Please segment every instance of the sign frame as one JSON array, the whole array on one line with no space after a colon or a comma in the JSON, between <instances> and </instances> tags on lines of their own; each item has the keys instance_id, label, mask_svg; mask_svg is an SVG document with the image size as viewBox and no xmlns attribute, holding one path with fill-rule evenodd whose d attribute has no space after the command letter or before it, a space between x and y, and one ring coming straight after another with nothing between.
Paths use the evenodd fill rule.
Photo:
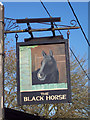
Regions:
<instances>
[{"instance_id":1,"label":"sign frame","mask_svg":"<svg viewBox=\"0 0 90 120\"><path fill-rule=\"evenodd\" d=\"M59 36L55 36L57 37L47 37L39 38L35 38L30 41L26 42L18 42L16 46L17 46L16 48L17 64L17 79L16 77L17 81L17 101L19 105L38 104L56 103L71 103L71 87L70 72L70 66L69 51L69 40L67 39L61 39L61 37ZM65 44L65 52L66 66L66 70L67 86L67 90L49 90L41 91L43 90L39 91L38 89L38 91L26 92L20 92L20 72L19 57L19 47L22 46L28 46L41 45L39 46L44 45L50 45L52 44ZM32 96L33 98L33 100L29 100L32 99L28 97ZM55 99L54 101L55 96L56 97L60 100ZM38 98L40 99L36 99L37 96L39 96ZM47 100L45 100L45 99L47 95ZM42 93L43 95L45 97L42 97ZM52 96L53 97L53 101L52 98ZM40 96L41 94L41 98ZM50 97L51 99L49 99ZM65 95L67 96L64 96ZM64 99L61 99L62 98Z\"/></svg>"}]
</instances>

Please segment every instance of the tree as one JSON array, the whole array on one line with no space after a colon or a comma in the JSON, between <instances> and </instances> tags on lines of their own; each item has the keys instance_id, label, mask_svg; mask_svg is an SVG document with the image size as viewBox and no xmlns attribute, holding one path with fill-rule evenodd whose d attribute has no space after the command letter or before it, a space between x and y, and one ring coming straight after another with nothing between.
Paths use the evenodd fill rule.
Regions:
<instances>
[{"instance_id":1,"label":"tree","mask_svg":"<svg viewBox=\"0 0 90 120\"><path fill-rule=\"evenodd\" d=\"M11 108L23 111L28 113L40 115L38 116L45 116L47 118L81 118L88 118L88 88L87 84L88 80L85 75L84 73L79 66L76 60L71 56L71 80L72 98L72 103L68 103L52 104L45 104L39 105L41 104L35 105L27 105L21 106L19 107L17 104L17 89L16 72L16 53L15 46L11 47L11 43L9 41L6 43L6 47L5 51L6 55L5 60L5 106ZM80 59L81 64L85 64L87 62L83 59L84 58ZM11 42L13 42L12 40Z\"/></svg>"}]
</instances>

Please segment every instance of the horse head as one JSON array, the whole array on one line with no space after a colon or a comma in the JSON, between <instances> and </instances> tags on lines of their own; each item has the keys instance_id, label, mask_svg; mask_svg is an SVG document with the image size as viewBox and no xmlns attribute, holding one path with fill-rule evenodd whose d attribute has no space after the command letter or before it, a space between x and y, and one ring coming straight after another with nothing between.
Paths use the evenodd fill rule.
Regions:
<instances>
[{"instance_id":1,"label":"horse head","mask_svg":"<svg viewBox=\"0 0 90 120\"><path fill-rule=\"evenodd\" d=\"M51 51L50 49L49 54L48 56L43 50L42 52L43 60L41 62L41 67L38 73L37 72L37 76L40 81L44 81L48 75L53 74L53 72L57 69L57 65L55 59L54 60L52 49Z\"/></svg>"}]
</instances>

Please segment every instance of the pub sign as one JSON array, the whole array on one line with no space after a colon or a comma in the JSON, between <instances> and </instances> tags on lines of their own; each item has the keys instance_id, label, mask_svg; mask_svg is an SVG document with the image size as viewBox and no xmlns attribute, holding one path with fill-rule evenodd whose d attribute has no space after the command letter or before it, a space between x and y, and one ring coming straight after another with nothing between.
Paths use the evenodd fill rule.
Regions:
<instances>
[{"instance_id":1,"label":"pub sign","mask_svg":"<svg viewBox=\"0 0 90 120\"><path fill-rule=\"evenodd\" d=\"M37 104L56 103L62 102L61 103L67 102L71 102L71 94L70 75L70 69L69 56L68 43L68 39L61 39L60 36L55 36L57 37L36 38L27 42L21 42L17 43L17 74L18 92L18 102L20 105Z\"/></svg>"}]
</instances>

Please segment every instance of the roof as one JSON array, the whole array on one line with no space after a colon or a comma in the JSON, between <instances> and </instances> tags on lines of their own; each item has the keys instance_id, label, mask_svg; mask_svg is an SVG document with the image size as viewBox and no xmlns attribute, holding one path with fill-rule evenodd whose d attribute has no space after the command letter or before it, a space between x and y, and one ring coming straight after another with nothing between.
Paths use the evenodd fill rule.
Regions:
<instances>
[{"instance_id":1,"label":"roof","mask_svg":"<svg viewBox=\"0 0 90 120\"><path fill-rule=\"evenodd\" d=\"M30 114L19 111L12 109L8 108L3 109L5 110L5 120L49 120L51 119L47 119L43 117L37 116Z\"/></svg>"}]
</instances>

